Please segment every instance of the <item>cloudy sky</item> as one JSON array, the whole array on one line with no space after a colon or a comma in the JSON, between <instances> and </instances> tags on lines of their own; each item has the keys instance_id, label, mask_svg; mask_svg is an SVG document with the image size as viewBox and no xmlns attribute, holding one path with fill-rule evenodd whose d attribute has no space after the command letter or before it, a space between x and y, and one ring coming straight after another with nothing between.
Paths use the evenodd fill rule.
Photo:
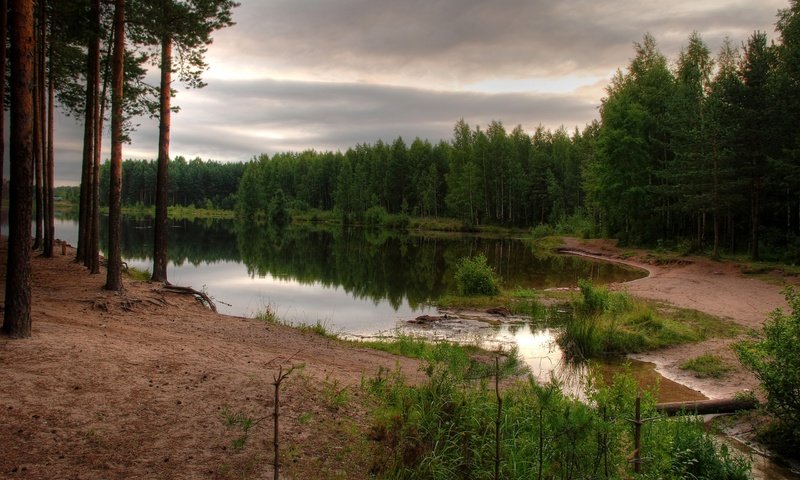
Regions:
<instances>
[{"instance_id":1,"label":"cloudy sky","mask_svg":"<svg viewBox=\"0 0 800 480\"><path fill-rule=\"evenodd\" d=\"M560 0L243 0L233 15L237 25L216 33L206 58L210 66L204 77L209 86L199 90L180 90L175 102L182 110L173 116L171 154L225 161L246 161L258 154L309 149L342 151L355 144L397 138L450 139L454 123L462 117L473 126L500 120L510 129L518 124L530 131L541 125L553 129L563 125L570 131L596 119L604 88L617 68L625 69L633 53L632 45L650 31L662 51L673 62L692 31L699 31L715 54L726 36L739 45L755 30L766 31L772 39L777 10L788 6L788 0L635 0ZM57 183L76 184L79 179L81 140L80 126L74 119L60 117L57 126ZM143 118L131 144L124 147L124 157L153 159L156 155L157 122Z\"/></svg>"}]
</instances>

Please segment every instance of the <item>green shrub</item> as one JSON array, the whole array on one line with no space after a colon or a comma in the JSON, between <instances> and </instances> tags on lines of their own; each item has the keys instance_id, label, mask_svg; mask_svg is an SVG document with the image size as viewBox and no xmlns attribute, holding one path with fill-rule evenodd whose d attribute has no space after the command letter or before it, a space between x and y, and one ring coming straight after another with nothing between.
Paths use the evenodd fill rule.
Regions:
<instances>
[{"instance_id":1,"label":"green shrub","mask_svg":"<svg viewBox=\"0 0 800 480\"><path fill-rule=\"evenodd\" d=\"M491 296L499 294L499 281L492 268L488 264L485 256L483 254L476 256L463 258L459 261L455 275L455 279L458 291L462 295L466 296L475 295L487 295Z\"/></svg>"},{"instance_id":2,"label":"green shrub","mask_svg":"<svg viewBox=\"0 0 800 480\"><path fill-rule=\"evenodd\" d=\"M531 229L531 235L533 239L538 239L554 235L555 231L550 225L546 224L540 224L535 227Z\"/></svg>"},{"instance_id":3,"label":"green shrub","mask_svg":"<svg viewBox=\"0 0 800 480\"><path fill-rule=\"evenodd\" d=\"M383 224L388 216L388 214L385 209L381 206L376 205L369 208L364 214L364 223L369 226L379 226Z\"/></svg>"},{"instance_id":4,"label":"green shrub","mask_svg":"<svg viewBox=\"0 0 800 480\"><path fill-rule=\"evenodd\" d=\"M403 229L407 228L410 222L410 217L404 213L399 213L401 214L389 215L384 221L384 227L392 229Z\"/></svg>"},{"instance_id":5,"label":"green shrub","mask_svg":"<svg viewBox=\"0 0 800 480\"><path fill-rule=\"evenodd\" d=\"M791 432L790 439L795 447L800 446L800 396L797 391L800 384L800 312L800 296L796 290L789 287L784 292L792 314L785 314L779 309L772 312L764 325L761 333L755 339L737 344L735 348L739 358L743 365L755 373L767 395L767 410L774 414L780 425L787 432Z\"/></svg>"}]
</instances>

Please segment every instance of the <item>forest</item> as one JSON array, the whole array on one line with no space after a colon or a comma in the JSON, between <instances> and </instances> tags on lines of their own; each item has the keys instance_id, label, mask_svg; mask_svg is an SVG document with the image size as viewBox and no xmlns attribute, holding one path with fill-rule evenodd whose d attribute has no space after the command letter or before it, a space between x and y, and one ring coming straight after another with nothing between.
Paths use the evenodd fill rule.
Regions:
<instances>
[{"instance_id":1,"label":"forest","mask_svg":"<svg viewBox=\"0 0 800 480\"><path fill-rule=\"evenodd\" d=\"M169 180L168 199L169 205L193 206L207 208L231 210L235 207L235 195L246 164L239 162L226 163L211 161L204 161L198 158L188 161L183 156L177 156L169 162L168 171ZM158 165L156 161L126 159L122 163L122 204L130 206L134 205L153 206L156 202L156 176ZM110 164L106 162L100 168L100 204L106 206L110 177Z\"/></svg>"},{"instance_id":2,"label":"forest","mask_svg":"<svg viewBox=\"0 0 800 480\"><path fill-rule=\"evenodd\" d=\"M706 250L713 255L746 252L754 259L766 256L793 262L800 259L800 171L798 167L800 104L800 6L780 11L776 28L780 38L771 42L765 32L754 32L741 46L728 39L715 56L698 32L692 33L677 59L666 59L650 34L634 45L634 54L627 68L617 70L600 105L600 119L579 130L537 128L530 134L519 125L509 131L499 120L484 128L457 121L451 140L435 143L417 138L408 145L404 139L355 145L342 153L310 151L257 156L245 169L237 196L237 210L243 218L265 218L274 197L282 197L295 209L336 210L345 222L364 222L365 215L388 214L460 218L466 228L487 224L520 227L548 226L567 233L610 236L629 244L676 246L689 250Z\"/></svg>"}]
</instances>

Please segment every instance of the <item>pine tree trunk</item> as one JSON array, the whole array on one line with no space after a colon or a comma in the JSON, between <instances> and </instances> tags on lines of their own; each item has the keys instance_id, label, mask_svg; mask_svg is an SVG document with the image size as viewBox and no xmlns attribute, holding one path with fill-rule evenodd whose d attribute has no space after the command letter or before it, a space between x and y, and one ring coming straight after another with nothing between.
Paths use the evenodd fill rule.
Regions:
<instances>
[{"instance_id":1,"label":"pine tree trunk","mask_svg":"<svg viewBox=\"0 0 800 480\"><path fill-rule=\"evenodd\" d=\"M99 193L102 135L106 94L108 79L109 65L107 65L103 80L103 89L101 95L99 91L100 75L99 71L100 63L100 0L93 0L91 10L92 20L95 26L96 36L96 67L95 71L96 77L93 94L95 99L94 106L94 133L93 156L91 162L91 189L88 200L91 205L90 232L87 239L88 243L89 266L91 274L100 274L99 242L100 234L100 210ZM113 41L113 29L106 56L110 58Z\"/></svg>"},{"instance_id":2,"label":"pine tree trunk","mask_svg":"<svg viewBox=\"0 0 800 480\"><path fill-rule=\"evenodd\" d=\"M97 80L94 76L98 68L96 65L98 61L99 51L98 45L99 29L96 22L99 11L95 14L93 1L91 16L92 20L92 32L88 43L86 96L84 116L84 137L79 208L79 230L76 261L89 265L90 251L91 222L93 214L91 201L93 188L92 161L94 156L95 140L94 130L96 123L93 117L95 110L94 105L96 101L95 97Z\"/></svg>"},{"instance_id":3,"label":"pine tree trunk","mask_svg":"<svg viewBox=\"0 0 800 480\"><path fill-rule=\"evenodd\" d=\"M120 291L122 287L120 232L121 228L121 194L122 172L122 115L125 36L125 0L115 0L114 27L114 46L112 60L112 107L111 130L111 166L109 196L108 238L108 261L106 289Z\"/></svg>"},{"instance_id":4,"label":"pine tree trunk","mask_svg":"<svg viewBox=\"0 0 800 480\"><path fill-rule=\"evenodd\" d=\"M167 282L168 246L168 226L167 222L168 206L168 175L171 115L171 80L172 58L172 39L170 34L166 34L162 39L161 65L160 104L159 140L156 191L156 203L154 233L154 259L152 281Z\"/></svg>"},{"instance_id":5,"label":"pine tree trunk","mask_svg":"<svg viewBox=\"0 0 800 480\"><path fill-rule=\"evenodd\" d=\"M35 234L33 246L33 250L37 250L41 247L42 241L42 229L43 225L42 210L42 144L41 131L40 127L43 121L41 105L40 86L42 81L41 75L39 50L41 46L41 39L39 36L39 30L35 24L34 29L34 57L33 61L34 67L33 79L34 85L33 101L34 141L34 194L35 216Z\"/></svg>"},{"instance_id":6,"label":"pine tree trunk","mask_svg":"<svg viewBox=\"0 0 800 480\"><path fill-rule=\"evenodd\" d=\"M46 181L46 203L47 207L45 213L45 238L44 253L45 257L52 257L55 238L54 205L54 137L55 83L55 72L51 67L48 77L48 83L47 136L46 165L47 176ZM55 19L51 17L50 22L50 32L49 55L50 61L52 62L54 52L53 35Z\"/></svg>"},{"instance_id":7,"label":"pine tree trunk","mask_svg":"<svg viewBox=\"0 0 800 480\"><path fill-rule=\"evenodd\" d=\"M7 19L8 7L7 0L0 0L0 38L4 39L8 39L8 17ZM3 133L0 137L0 211L2 211L4 178L5 144L5 136ZM6 79L6 51L5 42L3 42L0 52L0 79ZM0 108L0 132L5 132L5 108ZM6 95L5 80L0 83L0 99L4 99Z\"/></svg>"},{"instance_id":8,"label":"pine tree trunk","mask_svg":"<svg viewBox=\"0 0 800 480\"><path fill-rule=\"evenodd\" d=\"M10 59L11 63L10 102L11 111L10 120L10 171L11 175L8 250L3 333L16 338L23 338L31 336L31 274L30 263L31 253L30 234L33 168L33 75L35 43L34 38L33 0L10 0L10 24L11 40Z\"/></svg>"}]
</instances>

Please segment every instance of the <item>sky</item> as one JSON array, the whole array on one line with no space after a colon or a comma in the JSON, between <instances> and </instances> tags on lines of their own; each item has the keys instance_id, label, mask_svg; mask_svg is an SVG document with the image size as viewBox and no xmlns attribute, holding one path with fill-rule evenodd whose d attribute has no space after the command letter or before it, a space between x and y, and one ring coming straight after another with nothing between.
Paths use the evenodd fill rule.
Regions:
<instances>
[{"instance_id":1,"label":"sky","mask_svg":"<svg viewBox=\"0 0 800 480\"><path fill-rule=\"evenodd\" d=\"M451 139L454 124L462 118L473 127L500 120L509 131L518 125L530 132L540 125L552 130L563 126L570 132L598 119L601 100L614 71L628 67L635 44L648 32L654 36L660 49L673 64L692 31L698 31L715 55L726 36L739 46L755 30L765 31L772 40L777 11L788 6L788 0L635 0L493 0L241 0L233 15L236 25L216 32L205 58L210 66L204 77L206 88L194 90L179 89L173 104L182 109L172 117L171 155L222 161L247 161L257 155L308 149L342 151L358 143L390 142L401 135L408 145L416 136L434 142ZM81 123L60 115L56 125L56 184L78 184L82 143ZM156 159L158 124L154 119L140 119L131 143L123 147L124 158Z\"/></svg>"}]
</instances>

